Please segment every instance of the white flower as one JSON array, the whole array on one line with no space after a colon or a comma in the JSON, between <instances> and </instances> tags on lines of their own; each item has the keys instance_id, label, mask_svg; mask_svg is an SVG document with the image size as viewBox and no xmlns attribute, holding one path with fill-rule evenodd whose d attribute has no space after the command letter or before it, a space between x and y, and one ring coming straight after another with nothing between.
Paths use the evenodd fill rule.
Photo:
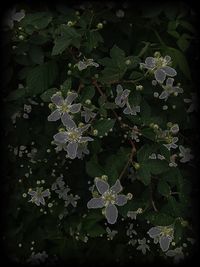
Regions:
<instances>
[{"instance_id":1,"label":"white flower","mask_svg":"<svg viewBox=\"0 0 200 267\"><path fill-rule=\"evenodd\" d=\"M176 144L178 141L178 137L173 137L172 139L171 137L168 144L163 144L169 151L172 147L174 149L178 147L178 145Z\"/></svg>"},{"instance_id":2,"label":"white flower","mask_svg":"<svg viewBox=\"0 0 200 267\"><path fill-rule=\"evenodd\" d=\"M4 23L12 29L14 25L14 21L20 22L18 21L21 21L25 16L25 11L23 10L18 11L20 12L16 12L16 8L12 8L14 9L9 10L7 14L6 15L6 19L5 17Z\"/></svg>"},{"instance_id":3,"label":"white flower","mask_svg":"<svg viewBox=\"0 0 200 267\"><path fill-rule=\"evenodd\" d=\"M132 105L132 108L129 103L127 103L127 107L123 110L123 113L127 115L138 115L136 114L140 112L140 106L137 105L137 106Z\"/></svg>"},{"instance_id":4,"label":"white flower","mask_svg":"<svg viewBox=\"0 0 200 267\"><path fill-rule=\"evenodd\" d=\"M128 199L126 195L119 194L122 190L123 189L121 185L120 180L116 180L115 184L110 188L109 184L105 181L99 178L95 178L95 184L97 188L97 189L101 195L100 197L96 197L91 199L87 204L87 207L90 209L102 208L105 207L105 216L108 222L108 223L112 224L116 223L118 215L118 211L115 205L120 206L122 206L126 204Z\"/></svg>"},{"instance_id":5,"label":"white flower","mask_svg":"<svg viewBox=\"0 0 200 267\"><path fill-rule=\"evenodd\" d=\"M118 232L119 231L114 230L110 231L112 230L108 227L106 228L107 236L108 240L113 240L113 239Z\"/></svg>"},{"instance_id":6,"label":"white flower","mask_svg":"<svg viewBox=\"0 0 200 267\"><path fill-rule=\"evenodd\" d=\"M132 237L133 233L135 235L137 235L137 233L133 228L133 223L130 223L129 227L126 232L126 235Z\"/></svg>"},{"instance_id":7,"label":"white flower","mask_svg":"<svg viewBox=\"0 0 200 267\"><path fill-rule=\"evenodd\" d=\"M158 243L159 242L161 248L164 252L168 250L169 248L169 246L172 241L174 237L174 230L172 226L171 225L169 226L159 226L153 227L146 233L148 233L150 237L154 239L154 243Z\"/></svg>"},{"instance_id":8,"label":"white flower","mask_svg":"<svg viewBox=\"0 0 200 267\"><path fill-rule=\"evenodd\" d=\"M67 196L65 200L65 207L69 207L67 206L71 204L74 208L75 207L77 206L77 200L78 200L81 198L77 195L73 196L73 194L71 194Z\"/></svg>"},{"instance_id":9,"label":"white flower","mask_svg":"<svg viewBox=\"0 0 200 267\"><path fill-rule=\"evenodd\" d=\"M84 58L82 61L80 61L76 64L80 72L81 71L85 69L90 66L99 67L99 64L93 61L95 60L91 59Z\"/></svg>"},{"instance_id":10,"label":"white flower","mask_svg":"<svg viewBox=\"0 0 200 267\"><path fill-rule=\"evenodd\" d=\"M127 89L123 90L123 88L119 83L116 88L117 94L117 95L115 99L115 104L122 108L122 107L126 106L125 105L128 101L128 97L130 93L130 90Z\"/></svg>"},{"instance_id":11,"label":"white flower","mask_svg":"<svg viewBox=\"0 0 200 267\"><path fill-rule=\"evenodd\" d=\"M138 245L137 250L141 250L144 255L145 255L147 250L150 250L149 246L146 244L146 238L141 239L143 240L138 239L139 247Z\"/></svg>"},{"instance_id":12,"label":"white flower","mask_svg":"<svg viewBox=\"0 0 200 267\"><path fill-rule=\"evenodd\" d=\"M180 144L179 149L180 151L179 156L183 158L180 159L180 162L184 163L189 161L195 157L191 154L191 150L190 148L186 148L181 145Z\"/></svg>"},{"instance_id":13,"label":"white flower","mask_svg":"<svg viewBox=\"0 0 200 267\"><path fill-rule=\"evenodd\" d=\"M26 261L28 262L32 265L38 265L45 262L48 257L47 253L45 252L47 251L43 251L42 253L39 252L35 254L35 252L32 252L32 253L28 260Z\"/></svg>"},{"instance_id":14,"label":"white flower","mask_svg":"<svg viewBox=\"0 0 200 267\"><path fill-rule=\"evenodd\" d=\"M61 118L62 122L66 128L67 131L60 132L55 135L54 136L54 140L59 143L66 144L67 142L67 145L65 149L68 153L68 155L67 156L72 159L75 159L77 156L79 144L85 143L89 141L93 141L94 140L90 137L86 137L81 135L90 127L90 124L87 124L82 127L77 127L77 126L73 120L69 118L67 114L66 114Z\"/></svg>"},{"instance_id":15,"label":"white flower","mask_svg":"<svg viewBox=\"0 0 200 267\"><path fill-rule=\"evenodd\" d=\"M190 103L190 105L187 111L187 113L192 113L190 112L197 111L198 109L198 104L197 100L198 100L196 93L191 93L192 98L190 99L184 99L185 104L186 103Z\"/></svg>"},{"instance_id":16,"label":"white flower","mask_svg":"<svg viewBox=\"0 0 200 267\"><path fill-rule=\"evenodd\" d=\"M182 247L178 247L173 250L168 250L166 254L166 255L170 257L174 257L173 261L175 262L173 263L177 263L181 260L184 259L184 255L182 251Z\"/></svg>"},{"instance_id":17,"label":"white flower","mask_svg":"<svg viewBox=\"0 0 200 267\"><path fill-rule=\"evenodd\" d=\"M70 113L74 114L79 112L81 108L81 104L80 103L74 104L72 104L74 100L78 97L78 94L76 93L69 93L65 100L63 98L60 92L58 92L52 96L51 99L52 103L56 106L56 108L48 117L48 121L56 121L63 117L64 116L70 118L71 118L71 114Z\"/></svg>"},{"instance_id":18,"label":"white flower","mask_svg":"<svg viewBox=\"0 0 200 267\"><path fill-rule=\"evenodd\" d=\"M84 111L81 112L81 116L84 117L86 123L88 123L90 119L95 117L96 115L96 113L92 112L92 110L86 107L83 107Z\"/></svg>"},{"instance_id":19,"label":"white flower","mask_svg":"<svg viewBox=\"0 0 200 267\"><path fill-rule=\"evenodd\" d=\"M145 63L140 63L140 66L149 70L153 72L155 77L156 81L162 84L166 78L168 76L172 77L177 75L177 71L169 66L171 63L171 57L167 55L164 58L160 56L158 57L148 57L145 59Z\"/></svg>"},{"instance_id":20,"label":"white flower","mask_svg":"<svg viewBox=\"0 0 200 267\"><path fill-rule=\"evenodd\" d=\"M28 194L31 196L31 200L28 202L32 202L34 203L38 206L40 206L40 204L45 205L45 199L43 198L48 197L50 196L50 192L49 189L47 189L43 191L43 187L38 187L37 186L36 191L32 190L33 189L29 190Z\"/></svg>"},{"instance_id":21,"label":"white flower","mask_svg":"<svg viewBox=\"0 0 200 267\"><path fill-rule=\"evenodd\" d=\"M162 85L163 90L164 89L162 93L160 94L159 99L164 99L166 102L167 100L170 95L170 94L174 94L174 92L177 96L179 93L183 93L183 89L178 86L173 86L174 80L173 78L167 78L166 83L165 85Z\"/></svg>"}]
</instances>

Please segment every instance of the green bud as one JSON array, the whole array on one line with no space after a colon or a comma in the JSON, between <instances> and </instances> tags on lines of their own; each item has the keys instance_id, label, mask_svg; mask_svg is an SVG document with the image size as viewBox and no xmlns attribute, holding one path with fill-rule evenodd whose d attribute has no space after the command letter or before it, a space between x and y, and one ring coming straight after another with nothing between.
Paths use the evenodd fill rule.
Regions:
<instances>
[{"instance_id":1,"label":"green bud","mask_svg":"<svg viewBox=\"0 0 200 267\"><path fill-rule=\"evenodd\" d=\"M68 21L67 25L70 27L73 26L73 22L72 21Z\"/></svg>"},{"instance_id":2,"label":"green bud","mask_svg":"<svg viewBox=\"0 0 200 267\"><path fill-rule=\"evenodd\" d=\"M102 29L103 28L103 24L102 23L98 23L97 26L98 29Z\"/></svg>"},{"instance_id":3,"label":"green bud","mask_svg":"<svg viewBox=\"0 0 200 267\"><path fill-rule=\"evenodd\" d=\"M49 103L48 107L50 107L48 108L52 110L54 108L54 104L53 103Z\"/></svg>"},{"instance_id":4,"label":"green bud","mask_svg":"<svg viewBox=\"0 0 200 267\"><path fill-rule=\"evenodd\" d=\"M84 123L80 122L78 125L78 127L83 127L84 125Z\"/></svg>"},{"instance_id":5,"label":"green bud","mask_svg":"<svg viewBox=\"0 0 200 267\"><path fill-rule=\"evenodd\" d=\"M160 52L156 51L154 54L154 57L159 58L161 56Z\"/></svg>"},{"instance_id":6,"label":"green bud","mask_svg":"<svg viewBox=\"0 0 200 267\"><path fill-rule=\"evenodd\" d=\"M59 128L58 132L59 131L60 132L64 132L66 130L63 128Z\"/></svg>"},{"instance_id":7,"label":"green bud","mask_svg":"<svg viewBox=\"0 0 200 267\"><path fill-rule=\"evenodd\" d=\"M67 73L69 75L73 74L72 73L71 70L68 70Z\"/></svg>"},{"instance_id":8,"label":"green bud","mask_svg":"<svg viewBox=\"0 0 200 267\"><path fill-rule=\"evenodd\" d=\"M96 136L98 135L98 130L96 129L93 130L93 135Z\"/></svg>"},{"instance_id":9,"label":"green bud","mask_svg":"<svg viewBox=\"0 0 200 267\"><path fill-rule=\"evenodd\" d=\"M143 90L143 86L141 85L137 85L136 88L137 91L142 91Z\"/></svg>"},{"instance_id":10,"label":"green bud","mask_svg":"<svg viewBox=\"0 0 200 267\"><path fill-rule=\"evenodd\" d=\"M68 67L71 67L73 65L70 63L68 63Z\"/></svg>"},{"instance_id":11,"label":"green bud","mask_svg":"<svg viewBox=\"0 0 200 267\"><path fill-rule=\"evenodd\" d=\"M86 99L85 102L86 104L90 105L91 104L91 100L90 99Z\"/></svg>"},{"instance_id":12,"label":"green bud","mask_svg":"<svg viewBox=\"0 0 200 267\"><path fill-rule=\"evenodd\" d=\"M101 179L107 181L108 177L107 175L103 175L102 174Z\"/></svg>"},{"instance_id":13,"label":"green bud","mask_svg":"<svg viewBox=\"0 0 200 267\"><path fill-rule=\"evenodd\" d=\"M154 130L158 130L159 128L160 127L156 124L154 124L153 128Z\"/></svg>"},{"instance_id":14,"label":"green bud","mask_svg":"<svg viewBox=\"0 0 200 267\"><path fill-rule=\"evenodd\" d=\"M127 199L130 200L131 200L133 196L132 193L128 193L127 195Z\"/></svg>"},{"instance_id":15,"label":"green bud","mask_svg":"<svg viewBox=\"0 0 200 267\"><path fill-rule=\"evenodd\" d=\"M138 170L140 168L140 164L135 162L133 165L136 170Z\"/></svg>"},{"instance_id":16,"label":"green bud","mask_svg":"<svg viewBox=\"0 0 200 267\"><path fill-rule=\"evenodd\" d=\"M131 60L129 59L128 58L125 62L126 65L130 65L131 64Z\"/></svg>"},{"instance_id":17,"label":"green bud","mask_svg":"<svg viewBox=\"0 0 200 267\"><path fill-rule=\"evenodd\" d=\"M24 36L23 35L19 35L18 39L19 37L19 40L24 40Z\"/></svg>"}]
</instances>

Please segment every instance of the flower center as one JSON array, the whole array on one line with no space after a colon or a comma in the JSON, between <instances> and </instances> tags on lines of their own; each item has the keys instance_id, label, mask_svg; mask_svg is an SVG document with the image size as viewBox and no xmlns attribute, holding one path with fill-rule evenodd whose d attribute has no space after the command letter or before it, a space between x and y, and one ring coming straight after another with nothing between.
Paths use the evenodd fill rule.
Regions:
<instances>
[{"instance_id":1,"label":"flower center","mask_svg":"<svg viewBox=\"0 0 200 267\"><path fill-rule=\"evenodd\" d=\"M164 227L162 230L162 235L167 236L172 236L173 232L173 229L172 228Z\"/></svg>"},{"instance_id":2,"label":"flower center","mask_svg":"<svg viewBox=\"0 0 200 267\"><path fill-rule=\"evenodd\" d=\"M65 103L64 102L60 108L60 110L63 114L64 113L69 111L69 105L68 105Z\"/></svg>"},{"instance_id":3,"label":"flower center","mask_svg":"<svg viewBox=\"0 0 200 267\"><path fill-rule=\"evenodd\" d=\"M116 194L109 190L107 191L102 195L102 199L104 200L105 206L108 206L110 204L115 204L116 198Z\"/></svg>"},{"instance_id":4,"label":"flower center","mask_svg":"<svg viewBox=\"0 0 200 267\"><path fill-rule=\"evenodd\" d=\"M81 135L80 132L79 132L75 130L73 131L68 132L68 138L72 141L78 141Z\"/></svg>"}]
</instances>

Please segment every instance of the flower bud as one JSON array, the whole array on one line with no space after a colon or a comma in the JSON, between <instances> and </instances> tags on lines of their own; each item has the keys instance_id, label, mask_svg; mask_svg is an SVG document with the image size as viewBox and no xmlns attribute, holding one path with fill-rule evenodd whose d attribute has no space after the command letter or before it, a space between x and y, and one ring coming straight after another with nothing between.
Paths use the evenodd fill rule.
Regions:
<instances>
[{"instance_id":1,"label":"flower bud","mask_svg":"<svg viewBox=\"0 0 200 267\"><path fill-rule=\"evenodd\" d=\"M68 70L67 73L69 75L73 74L72 73L71 70Z\"/></svg>"},{"instance_id":2,"label":"flower bud","mask_svg":"<svg viewBox=\"0 0 200 267\"><path fill-rule=\"evenodd\" d=\"M24 36L23 35L19 35L18 39L19 37L19 40L24 40Z\"/></svg>"},{"instance_id":3,"label":"flower bud","mask_svg":"<svg viewBox=\"0 0 200 267\"><path fill-rule=\"evenodd\" d=\"M98 130L96 129L93 130L93 135L96 136L98 135Z\"/></svg>"},{"instance_id":4,"label":"flower bud","mask_svg":"<svg viewBox=\"0 0 200 267\"><path fill-rule=\"evenodd\" d=\"M128 193L127 195L127 199L130 200L131 200L133 196L132 193Z\"/></svg>"},{"instance_id":5,"label":"flower bud","mask_svg":"<svg viewBox=\"0 0 200 267\"><path fill-rule=\"evenodd\" d=\"M86 99L85 102L86 104L90 105L91 104L91 100L90 99Z\"/></svg>"},{"instance_id":6,"label":"flower bud","mask_svg":"<svg viewBox=\"0 0 200 267\"><path fill-rule=\"evenodd\" d=\"M50 107L48 108L52 110L54 108L54 104L53 103L49 103L48 107Z\"/></svg>"},{"instance_id":7,"label":"flower bud","mask_svg":"<svg viewBox=\"0 0 200 267\"><path fill-rule=\"evenodd\" d=\"M125 62L126 65L130 65L131 64L131 60L129 59L128 58Z\"/></svg>"},{"instance_id":8,"label":"flower bud","mask_svg":"<svg viewBox=\"0 0 200 267\"><path fill-rule=\"evenodd\" d=\"M136 170L138 170L140 168L140 164L135 162L133 165Z\"/></svg>"},{"instance_id":9,"label":"flower bud","mask_svg":"<svg viewBox=\"0 0 200 267\"><path fill-rule=\"evenodd\" d=\"M107 181L108 177L107 175L102 175L101 178L102 179L106 181Z\"/></svg>"},{"instance_id":10,"label":"flower bud","mask_svg":"<svg viewBox=\"0 0 200 267\"><path fill-rule=\"evenodd\" d=\"M154 54L154 57L159 58L161 56L160 52L156 51Z\"/></svg>"},{"instance_id":11,"label":"flower bud","mask_svg":"<svg viewBox=\"0 0 200 267\"><path fill-rule=\"evenodd\" d=\"M73 23L72 21L68 21L67 25L70 27L74 24Z\"/></svg>"},{"instance_id":12,"label":"flower bud","mask_svg":"<svg viewBox=\"0 0 200 267\"><path fill-rule=\"evenodd\" d=\"M103 28L103 24L102 23L98 23L97 26L98 29L102 29Z\"/></svg>"}]
</instances>

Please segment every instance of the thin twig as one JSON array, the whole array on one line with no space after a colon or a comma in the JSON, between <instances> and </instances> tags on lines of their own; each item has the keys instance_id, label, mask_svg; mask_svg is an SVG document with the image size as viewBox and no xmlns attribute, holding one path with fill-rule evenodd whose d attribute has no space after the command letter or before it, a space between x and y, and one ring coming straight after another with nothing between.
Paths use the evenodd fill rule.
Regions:
<instances>
[{"instance_id":1,"label":"thin twig","mask_svg":"<svg viewBox=\"0 0 200 267\"><path fill-rule=\"evenodd\" d=\"M82 87L83 88L84 87L82 83L80 83L77 91L78 95L80 92Z\"/></svg>"},{"instance_id":2,"label":"thin twig","mask_svg":"<svg viewBox=\"0 0 200 267\"><path fill-rule=\"evenodd\" d=\"M157 210L155 203L153 199L152 185L151 182L149 186L150 192L150 201L152 206L154 210L154 211L158 212L158 208Z\"/></svg>"}]
</instances>

